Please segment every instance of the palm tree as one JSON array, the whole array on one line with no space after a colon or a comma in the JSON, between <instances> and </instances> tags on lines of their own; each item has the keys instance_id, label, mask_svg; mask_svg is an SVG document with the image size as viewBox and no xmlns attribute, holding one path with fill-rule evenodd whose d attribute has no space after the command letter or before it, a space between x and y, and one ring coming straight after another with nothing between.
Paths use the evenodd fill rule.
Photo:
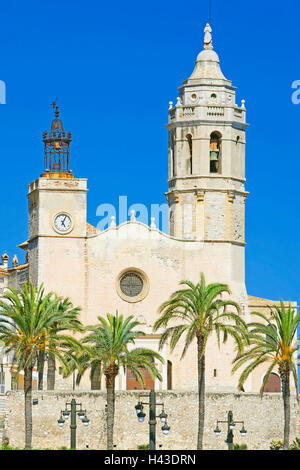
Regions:
<instances>
[{"instance_id":1,"label":"palm tree","mask_svg":"<svg viewBox=\"0 0 300 470\"><path fill-rule=\"evenodd\" d=\"M220 347L221 335L224 343L229 336L233 337L239 349L243 347L242 337L246 342L246 323L239 317L240 307L235 301L221 299L222 294L231 294L230 290L228 286L224 284L216 283L206 285L205 280L205 276L201 272L200 281L196 285L191 282L186 280L179 283L186 287L176 291L171 295L170 299L162 304L159 309L160 317L156 322L154 326L155 331L162 327L166 328L161 337L160 342L160 349L170 339L170 349L173 351L181 337L185 334L185 343L181 358L183 358L193 340L196 339L197 343L198 377L198 397L199 402L198 417L198 432L197 449L202 451L203 443L204 422L205 412L205 353L208 337L215 331ZM228 307L233 307L234 312L229 312ZM183 323L177 324L178 320ZM170 322L173 326L168 326Z\"/></svg>"},{"instance_id":2,"label":"palm tree","mask_svg":"<svg viewBox=\"0 0 300 470\"><path fill-rule=\"evenodd\" d=\"M74 307L70 299L68 298L61 299L57 296L55 296L56 303L55 307L60 314L61 320L53 325L53 335L55 336L63 331L82 332L84 331L84 327L78 318L81 310L80 307ZM48 356L47 386L47 390L54 390L55 386L55 374L56 366L55 355L50 351L45 351Z\"/></svg>"},{"instance_id":3,"label":"palm tree","mask_svg":"<svg viewBox=\"0 0 300 470\"><path fill-rule=\"evenodd\" d=\"M74 308L72 303L69 298L60 299L55 293L54 295L53 304L53 308L61 313L62 320L60 322L53 325L53 333L57 333L63 331L82 332L84 329L82 324L78 318L81 310L78 306ZM55 356L45 349L39 352L37 360L38 380L38 390L43 390L43 381L44 371L45 357L48 356L47 385L47 390L54 390L55 386L55 373L56 367L55 360Z\"/></svg>"},{"instance_id":4,"label":"palm tree","mask_svg":"<svg viewBox=\"0 0 300 470\"><path fill-rule=\"evenodd\" d=\"M283 402L284 408L284 439L283 448L288 449L289 443L290 421L290 375L292 374L296 390L297 401L299 400L298 391L298 383L296 362L294 355L298 347L295 341L297 330L300 320L300 310L298 313L290 304L287 308L281 300L279 306L269 306L269 316L261 312L252 312L252 314L260 318L262 322L257 321L248 323L250 348L237 356L234 362L233 372L245 364L249 362L243 371L239 379L239 387L241 388L246 380L254 369L263 364L267 364L268 368L263 380L260 392L262 398L264 389L270 375L274 369L278 370L281 380Z\"/></svg>"},{"instance_id":5,"label":"palm tree","mask_svg":"<svg viewBox=\"0 0 300 470\"><path fill-rule=\"evenodd\" d=\"M141 369L145 369L149 371L152 378L162 379L153 361L155 358L163 363L163 358L156 352L150 349L138 347L129 349L129 346L135 344L135 340L144 336L145 332L133 329L141 324L137 321L133 320L133 316L130 316L125 319L117 313L115 315L107 314L107 319L98 316L99 324L87 327L86 330L91 332L81 341L87 347L80 360L82 365L78 372L77 383L79 383L84 372L87 368L91 368L91 378L100 371L104 375L106 380L107 402L107 450L113 450L113 437L115 406L115 380L121 367L130 369L138 381L145 386Z\"/></svg>"},{"instance_id":6,"label":"palm tree","mask_svg":"<svg viewBox=\"0 0 300 470\"><path fill-rule=\"evenodd\" d=\"M58 334L53 327L55 323L59 323L63 321L61 313L57 307L57 297L54 298L52 293L45 295L43 285L37 291L31 282L30 285L25 284L18 294L13 288L8 288L4 294L4 300L0 301L0 339L5 345L6 352L14 351L14 356L17 362L18 371L24 370L24 401L25 423L25 449L30 449L32 440L32 372L41 351L48 351L58 359L64 371L66 371L68 366L68 354L71 358L74 352L78 353L82 348L81 344L74 338L70 336Z\"/></svg>"}]
</instances>

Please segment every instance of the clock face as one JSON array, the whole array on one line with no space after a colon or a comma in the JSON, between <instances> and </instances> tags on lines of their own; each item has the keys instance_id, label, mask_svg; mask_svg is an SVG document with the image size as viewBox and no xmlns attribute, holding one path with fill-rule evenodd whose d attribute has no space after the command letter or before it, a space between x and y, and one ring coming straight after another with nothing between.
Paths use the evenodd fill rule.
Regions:
<instances>
[{"instance_id":1,"label":"clock face","mask_svg":"<svg viewBox=\"0 0 300 470\"><path fill-rule=\"evenodd\" d=\"M72 226L72 222L70 216L66 214L62 213L55 217L54 224L56 229L60 232L66 232L70 230Z\"/></svg>"}]
</instances>

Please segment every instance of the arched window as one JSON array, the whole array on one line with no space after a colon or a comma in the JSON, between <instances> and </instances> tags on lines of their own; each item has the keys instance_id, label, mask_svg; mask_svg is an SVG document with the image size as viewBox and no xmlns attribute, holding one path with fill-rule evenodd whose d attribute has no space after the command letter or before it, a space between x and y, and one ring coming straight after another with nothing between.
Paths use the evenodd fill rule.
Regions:
<instances>
[{"instance_id":1,"label":"arched window","mask_svg":"<svg viewBox=\"0 0 300 470\"><path fill-rule=\"evenodd\" d=\"M18 372L14 371L11 371L11 390L13 390L15 391L19 389L19 376Z\"/></svg>"},{"instance_id":2,"label":"arched window","mask_svg":"<svg viewBox=\"0 0 300 470\"><path fill-rule=\"evenodd\" d=\"M219 132L215 131L210 136L210 173L221 173L221 135Z\"/></svg>"},{"instance_id":3,"label":"arched window","mask_svg":"<svg viewBox=\"0 0 300 470\"><path fill-rule=\"evenodd\" d=\"M186 137L188 142L189 150L189 164L190 174L194 173L193 172L193 153L192 136L191 134L187 134Z\"/></svg>"},{"instance_id":4,"label":"arched window","mask_svg":"<svg viewBox=\"0 0 300 470\"><path fill-rule=\"evenodd\" d=\"M167 389L170 390L172 389L172 362L168 360L167 363Z\"/></svg>"},{"instance_id":5,"label":"arched window","mask_svg":"<svg viewBox=\"0 0 300 470\"><path fill-rule=\"evenodd\" d=\"M101 369L99 365L93 372L93 374L91 378L91 390L100 390L101 388Z\"/></svg>"},{"instance_id":6,"label":"arched window","mask_svg":"<svg viewBox=\"0 0 300 470\"><path fill-rule=\"evenodd\" d=\"M176 170L175 153L175 143L174 132L170 132L170 143L171 161L171 173L173 177L176 176Z\"/></svg>"}]
</instances>

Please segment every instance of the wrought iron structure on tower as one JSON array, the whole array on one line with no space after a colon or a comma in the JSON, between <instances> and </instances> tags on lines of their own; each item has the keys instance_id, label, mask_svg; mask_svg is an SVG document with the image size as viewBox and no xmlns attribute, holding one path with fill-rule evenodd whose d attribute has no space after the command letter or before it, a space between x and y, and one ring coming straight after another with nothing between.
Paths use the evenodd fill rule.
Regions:
<instances>
[{"instance_id":1,"label":"wrought iron structure on tower","mask_svg":"<svg viewBox=\"0 0 300 470\"><path fill-rule=\"evenodd\" d=\"M46 130L43 134L45 166L45 173L58 173L71 174L70 165L70 152L71 132L66 133L63 127L62 121L59 117L59 109L55 102L51 103L55 111L55 119L52 121L50 134Z\"/></svg>"}]
</instances>

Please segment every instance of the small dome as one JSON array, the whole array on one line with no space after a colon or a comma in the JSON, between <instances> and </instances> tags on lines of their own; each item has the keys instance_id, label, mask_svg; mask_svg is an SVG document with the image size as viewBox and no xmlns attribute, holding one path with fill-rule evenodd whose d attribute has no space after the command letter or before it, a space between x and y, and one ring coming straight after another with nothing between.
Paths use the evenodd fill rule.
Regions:
<instances>
[{"instance_id":1,"label":"small dome","mask_svg":"<svg viewBox=\"0 0 300 470\"><path fill-rule=\"evenodd\" d=\"M226 80L220 68L220 63L219 58L216 52L212 50L204 49L199 54L197 58L195 68L190 78L191 79L207 78L208 79L219 79Z\"/></svg>"},{"instance_id":2,"label":"small dome","mask_svg":"<svg viewBox=\"0 0 300 470\"><path fill-rule=\"evenodd\" d=\"M214 50L210 49L203 49L198 55L196 62L215 62L219 63L219 58L217 54Z\"/></svg>"},{"instance_id":3,"label":"small dome","mask_svg":"<svg viewBox=\"0 0 300 470\"><path fill-rule=\"evenodd\" d=\"M1 256L2 261L8 261L9 259L9 257L6 252L2 255L2 258Z\"/></svg>"}]
</instances>

